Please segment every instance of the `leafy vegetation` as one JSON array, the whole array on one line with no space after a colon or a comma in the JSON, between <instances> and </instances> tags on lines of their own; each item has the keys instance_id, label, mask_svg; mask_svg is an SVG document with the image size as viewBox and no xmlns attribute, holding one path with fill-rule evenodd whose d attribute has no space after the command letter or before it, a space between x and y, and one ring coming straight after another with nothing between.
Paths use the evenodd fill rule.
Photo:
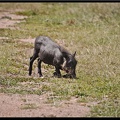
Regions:
<instances>
[{"instance_id":1,"label":"leafy vegetation","mask_svg":"<svg viewBox=\"0 0 120 120\"><path fill-rule=\"evenodd\" d=\"M80 102L87 102L102 101L98 105L91 107L91 114L88 116L97 117L120 117L120 53L120 39L119 41L120 33L120 3L11 3L1 3L0 5L1 11L8 10L23 9L23 11L16 11L15 14L20 15L25 15L29 17L25 21L16 25L20 28L18 30L4 29L0 29L1 37L6 37L9 39L0 39L0 57L1 55L0 64L0 92L10 93L29 94L36 94L40 95L45 93L49 93L48 101L53 102L65 99L68 99L73 96L78 98ZM78 64L76 69L77 75L77 79L53 78L51 74L55 71L53 67L42 64L43 73L45 76L45 78L41 79L37 77L35 79L34 75L37 76L34 71L37 66L36 63L33 65L33 77L28 77L28 73L29 57L33 54L30 52L34 45L29 43L18 41L20 39L34 38L39 35L44 35L48 36L66 48L72 53L77 50L76 60L77 58ZM24 109L30 108L34 108L34 106L28 105Z\"/></svg>"}]
</instances>

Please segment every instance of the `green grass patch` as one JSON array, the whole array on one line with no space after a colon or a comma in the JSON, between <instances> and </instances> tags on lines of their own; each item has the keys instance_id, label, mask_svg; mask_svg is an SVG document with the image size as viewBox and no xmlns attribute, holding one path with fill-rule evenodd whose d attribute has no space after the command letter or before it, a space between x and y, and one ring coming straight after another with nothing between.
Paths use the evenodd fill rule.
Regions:
<instances>
[{"instance_id":1,"label":"green grass patch","mask_svg":"<svg viewBox=\"0 0 120 120\"><path fill-rule=\"evenodd\" d=\"M104 101L98 105L93 108L91 112L92 112L92 116L90 117L109 117L107 116L112 117L114 116L115 117L119 117L120 115L120 106L119 108L120 103L119 100L115 99L117 100L114 99L112 100L110 100Z\"/></svg>"}]
</instances>

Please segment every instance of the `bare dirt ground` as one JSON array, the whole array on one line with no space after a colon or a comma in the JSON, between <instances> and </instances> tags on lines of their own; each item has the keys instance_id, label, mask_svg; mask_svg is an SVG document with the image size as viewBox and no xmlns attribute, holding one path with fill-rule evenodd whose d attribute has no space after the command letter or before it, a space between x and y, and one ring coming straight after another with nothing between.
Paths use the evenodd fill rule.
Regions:
<instances>
[{"instance_id":1,"label":"bare dirt ground","mask_svg":"<svg viewBox=\"0 0 120 120\"><path fill-rule=\"evenodd\" d=\"M77 98L71 98L71 99L67 101L63 101L57 105L58 104L51 104L46 103L47 98L48 96L47 94L41 95L34 95L28 94L28 95L10 94L0 93L0 117L84 117L90 113L90 105L93 105L93 103L81 103L77 102ZM3 12L0 12L0 29L3 28L16 29L20 29L16 27L16 23L18 23L24 21L25 16L19 16L12 13L10 12L12 11L7 11ZM30 38L28 39L21 39L21 41L34 43L34 39ZM0 35L0 39L6 39L8 38L1 37Z\"/></svg>"},{"instance_id":2,"label":"bare dirt ground","mask_svg":"<svg viewBox=\"0 0 120 120\"><path fill-rule=\"evenodd\" d=\"M83 103L77 103L75 98L74 98L69 101L64 101L62 102L58 105L54 105L46 103L46 101L47 95L26 95L12 94L8 95L8 94L1 93L0 96L0 117L83 117L88 114L90 109Z\"/></svg>"}]
</instances>

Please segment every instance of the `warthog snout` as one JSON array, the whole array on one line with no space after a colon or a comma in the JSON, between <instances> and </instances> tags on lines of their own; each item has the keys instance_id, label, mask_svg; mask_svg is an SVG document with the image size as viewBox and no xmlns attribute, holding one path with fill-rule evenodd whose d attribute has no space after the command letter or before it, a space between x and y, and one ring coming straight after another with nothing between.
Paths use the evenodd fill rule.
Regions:
<instances>
[{"instance_id":1,"label":"warthog snout","mask_svg":"<svg viewBox=\"0 0 120 120\"><path fill-rule=\"evenodd\" d=\"M64 62L61 66L63 71L64 70L66 72L68 77L72 78L76 78L76 74L75 71L76 63L74 66L74 63L72 63L69 65L65 59Z\"/></svg>"}]
</instances>

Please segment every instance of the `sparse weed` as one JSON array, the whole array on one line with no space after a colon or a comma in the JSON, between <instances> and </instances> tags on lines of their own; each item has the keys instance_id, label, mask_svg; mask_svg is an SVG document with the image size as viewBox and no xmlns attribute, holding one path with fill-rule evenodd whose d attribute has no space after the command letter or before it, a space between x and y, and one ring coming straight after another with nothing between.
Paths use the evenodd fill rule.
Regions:
<instances>
[{"instance_id":1,"label":"sparse weed","mask_svg":"<svg viewBox=\"0 0 120 120\"><path fill-rule=\"evenodd\" d=\"M33 103L28 103L30 104L26 104L21 107L21 109L37 109L39 107L35 105L37 104Z\"/></svg>"}]
</instances>

